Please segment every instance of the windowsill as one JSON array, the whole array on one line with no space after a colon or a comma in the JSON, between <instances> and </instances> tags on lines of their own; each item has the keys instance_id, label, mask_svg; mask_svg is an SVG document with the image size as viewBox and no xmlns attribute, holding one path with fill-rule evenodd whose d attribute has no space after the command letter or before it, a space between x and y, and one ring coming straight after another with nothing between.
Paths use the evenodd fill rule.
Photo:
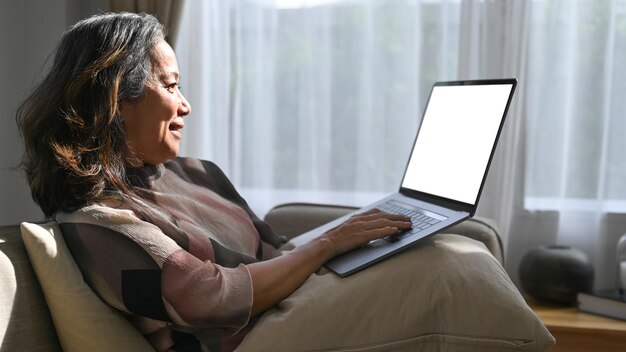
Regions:
<instances>
[{"instance_id":1,"label":"windowsill","mask_svg":"<svg viewBox=\"0 0 626 352\"><path fill-rule=\"evenodd\" d=\"M300 202L303 203L313 203L339 205L361 207L374 202L389 194L381 192L358 192L336 191L303 190L291 189L270 189L248 188L238 188L239 192L248 203L257 216L262 218L274 207L280 204Z\"/></svg>"},{"instance_id":2,"label":"windowsill","mask_svg":"<svg viewBox=\"0 0 626 352\"><path fill-rule=\"evenodd\" d=\"M626 213L626 201L620 200L598 200L594 199L543 197L525 197L524 202L524 208L531 211L561 211L584 212L618 213Z\"/></svg>"}]
</instances>

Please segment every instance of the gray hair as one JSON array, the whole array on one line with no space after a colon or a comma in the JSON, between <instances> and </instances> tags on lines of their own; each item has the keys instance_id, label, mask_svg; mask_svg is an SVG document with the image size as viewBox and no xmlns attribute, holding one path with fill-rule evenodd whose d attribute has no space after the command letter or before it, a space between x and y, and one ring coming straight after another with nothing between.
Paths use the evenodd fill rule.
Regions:
<instances>
[{"instance_id":1,"label":"gray hair","mask_svg":"<svg viewBox=\"0 0 626 352\"><path fill-rule=\"evenodd\" d=\"M146 80L150 77L151 63L149 53L158 39L164 39L166 34L164 28L154 16L146 14L122 13L106 13L96 15L78 22L67 31L59 44L55 61L55 66L69 58L78 58L74 65L74 69L83 68L99 61L101 62L112 59L109 55L116 55L123 48L124 52L112 67L111 74L124 73L120 82L118 92L118 101L132 100L142 95ZM102 81L108 78L103 76Z\"/></svg>"},{"instance_id":2,"label":"gray hair","mask_svg":"<svg viewBox=\"0 0 626 352\"><path fill-rule=\"evenodd\" d=\"M152 69L150 52L159 40L165 38L165 30L155 17L145 14L115 13L103 13L78 22L65 33L58 44L51 70L35 90L18 109L17 120L26 147L22 164L27 176L33 197L48 217L59 211L71 211L106 197L110 190L132 195L126 173L126 165L131 164L132 156L128 155L125 130L119 114L119 104L124 101L133 100L141 96Z\"/></svg>"}]
</instances>

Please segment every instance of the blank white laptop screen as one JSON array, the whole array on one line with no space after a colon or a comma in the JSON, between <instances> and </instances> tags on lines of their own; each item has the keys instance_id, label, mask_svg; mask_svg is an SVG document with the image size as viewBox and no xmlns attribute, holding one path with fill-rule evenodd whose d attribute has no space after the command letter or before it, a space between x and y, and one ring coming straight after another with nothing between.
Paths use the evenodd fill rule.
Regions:
<instances>
[{"instance_id":1,"label":"blank white laptop screen","mask_svg":"<svg viewBox=\"0 0 626 352\"><path fill-rule=\"evenodd\" d=\"M402 187L475 205L482 181L509 97L513 84L486 85L434 86L407 169L403 182Z\"/></svg>"}]
</instances>

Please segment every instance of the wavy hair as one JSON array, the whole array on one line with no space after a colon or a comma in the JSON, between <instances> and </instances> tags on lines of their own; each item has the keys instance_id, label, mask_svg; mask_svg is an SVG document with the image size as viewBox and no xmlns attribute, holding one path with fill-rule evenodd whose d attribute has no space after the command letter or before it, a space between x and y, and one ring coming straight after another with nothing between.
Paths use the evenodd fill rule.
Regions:
<instances>
[{"instance_id":1,"label":"wavy hair","mask_svg":"<svg viewBox=\"0 0 626 352\"><path fill-rule=\"evenodd\" d=\"M132 157L128 152L124 126L119 113L119 104L123 101L131 101L141 96L151 72L150 52L157 42L165 37L165 30L155 17L145 14L107 13L93 16L77 23L64 33L56 48L51 69L34 91L18 109L16 118L25 146L22 166L26 174L33 198L48 218L60 211L72 211L102 199L108 194L132 193L127 177L126 168L132 161Z\"/></svg>"}]
</instances>

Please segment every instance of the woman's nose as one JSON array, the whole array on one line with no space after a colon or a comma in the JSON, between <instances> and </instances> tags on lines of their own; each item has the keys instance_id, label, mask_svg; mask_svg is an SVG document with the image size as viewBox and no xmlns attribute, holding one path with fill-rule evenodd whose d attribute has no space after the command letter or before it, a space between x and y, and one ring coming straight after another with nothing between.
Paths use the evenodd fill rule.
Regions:
<instances>
[{"instance_id":1,"label":"woman's nose","mask_svg":"<svg viewBox=\"0 0 626 352\"><path fill-rule=\"evenodd\" d=\"M180 93L181 102L179 105L179 115L181 116L185 116L190 114L191 112L191 106L189 102L182 93L181 91Z\"/></svg>"}]
</instances>

